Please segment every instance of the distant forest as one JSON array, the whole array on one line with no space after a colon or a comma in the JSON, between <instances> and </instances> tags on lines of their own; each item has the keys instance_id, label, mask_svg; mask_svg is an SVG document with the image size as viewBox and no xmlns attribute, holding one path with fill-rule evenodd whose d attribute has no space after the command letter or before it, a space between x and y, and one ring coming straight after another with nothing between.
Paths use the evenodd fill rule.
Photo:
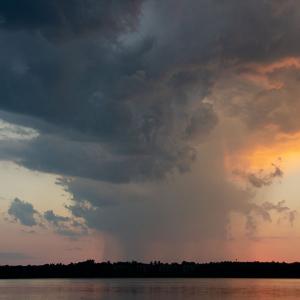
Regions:
<instances>
[{"instance_id":1,"label":"distant forest","mask_svg":"<svg viewBox=\"0 0 300 300\"><path fill-rule=\"evenodd\" d=\"M237 262L199 263L190 262L174 263L163 263L155 261L150 263L128 262L114 262L116 263L107 262L97 263L92 260L88 260L83 262L73 263L67 265L61 264L30 265L26 266L0 266L0 278L57 278L124 278L128 277L137 278L166 277L173 278L177 277L196 278L300 278L300 263L257 262Z\"/></svg>"}]
</instances>

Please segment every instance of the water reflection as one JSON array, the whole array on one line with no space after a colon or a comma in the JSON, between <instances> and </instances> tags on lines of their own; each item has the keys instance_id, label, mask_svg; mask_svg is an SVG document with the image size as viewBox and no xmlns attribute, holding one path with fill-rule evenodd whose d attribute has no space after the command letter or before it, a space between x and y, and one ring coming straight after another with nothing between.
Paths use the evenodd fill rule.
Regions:
<instances>
[{"instance_id":1,"label":"water reflection","mask_svg":"<svg viewBox=\"0 0 300 300\"><path fill-rule=\"evenodd\" d=\"M56 280L4 280L0 281L0 299L10 300L21 299L40 300L69 299L104 300L102 299L121 300L137 299L144 300L152 299L161 300L161 299L168 300L185 299L189 300L200 299L232 299L236 300L245 299L256 299L260 300L279 299L300 299L300 280L291 279L182 279L100 279Z\"/></svg>"}]
</instances>

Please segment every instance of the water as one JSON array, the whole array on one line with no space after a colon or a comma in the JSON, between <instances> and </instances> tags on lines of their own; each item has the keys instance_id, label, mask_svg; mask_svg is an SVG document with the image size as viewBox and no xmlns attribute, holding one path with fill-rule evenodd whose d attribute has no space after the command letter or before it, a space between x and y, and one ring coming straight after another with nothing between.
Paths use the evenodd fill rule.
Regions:
<instances>
[{"instance_id":1,"label":"water","mask_svg":"<svg viewBox=\"0 0 300 300\"><path fill-rule=\"evenodd\" d=\"M214 300L219 299L232 299L236 300L251 299L259 300L278 299L300 299L300 280L290 279L58 279L51 279L47 280L0 280L0 299L11 300L27 299L30 300L59 300L64 299L81 300L136 300L134 299L145 300L151 299L160 300L172 300L183 299L187 300L202 299L210 299Z\"/></svg>"}]
</instances>

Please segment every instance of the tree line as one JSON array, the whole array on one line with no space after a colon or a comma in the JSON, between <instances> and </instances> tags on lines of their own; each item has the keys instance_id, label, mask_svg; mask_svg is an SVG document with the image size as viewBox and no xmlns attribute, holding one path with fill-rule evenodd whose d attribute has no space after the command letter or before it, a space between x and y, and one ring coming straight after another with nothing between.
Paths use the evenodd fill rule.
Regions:
<instances>
[{"instance_id":1,"label":"tree line","mask_svg":"<svg viewBox=\"0 0 300 300\"><path fill-rule=\"evenodd\" d=\"M300 278L300 263L258 262L225 262L203 263L188 262L176 263L164 263L157 261L148 263L132 262L105 262L97 263L93 260L89 260L81 262L66 264L54 264L18 266L10 266L6 265L0 266L0 278L118 278L133 277L137 278L158 277L173 278L171 277L202 278L282 278Z\"/></svg>"}]
</instances>

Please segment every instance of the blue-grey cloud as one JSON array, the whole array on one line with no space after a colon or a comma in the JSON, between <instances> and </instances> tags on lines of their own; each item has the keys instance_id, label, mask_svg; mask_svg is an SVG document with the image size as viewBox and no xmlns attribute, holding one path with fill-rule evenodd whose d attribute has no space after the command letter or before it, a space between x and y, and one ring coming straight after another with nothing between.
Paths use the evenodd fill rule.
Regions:
<instances>
[{"instance_id":1,"label":"blue-grey cloud","mask_svg":"<svg viewBox=\"0 0 300 300\"><path fill-rule=\"evenodd\" d=\"M28 226L32 226L37 225L37 222L35 218L35 214L38 212L33 208L32 204L21 200L17 198L15 198L11 204L8 210L8 214L18 221L23 225Z\"/></svg>"},{"instance_id":2,"label":"blue-grey cloud","mask_svg":"<svg viewBox=\"0 0 300 300\"><path fill-rule=\"evenodd\" d=\"M63 216L56 214L51 210L46 211L42 214L35 209L31 203L23 201L17 198L15 198L11 203L7 213L22 225L28 227L37 226L44 229L47 227L51 230L58 234L72 239L76 239L80 236L88 234L88 230L84 223L81 222L72 216L73 217L69 217ZM26 233L35 233L33 230Z\"/></svg>"},{"instance_id":3,"label":"blue-grey cloud","mask_svg":"<svg viewBox=\"0 0 300 300\"><path fill-rule=\"evenodd\" d=\"M56 225L60 223L58 222L62 222L69 221L69 218L67 217L60 216L55 214L52 210L49 210L43 213L44 217L47 221L52 223Z\"/></svg>"},{"instance_id":4,"label":"blue-grey cloud","mask_svg":"<svg viewBox=\"0 0 300 300\"><path fill-rule=\"evenodd\" d=\"M74 239L78 238L80 236L88 234L88 232L87 228L84 224L73 218L69 217L61 216L56 214L51 210L47 210L49 211L44 212L43 216L46 221L52 226L55 232L56 233L60 235Z\"/></svg>"}]
</instances>

